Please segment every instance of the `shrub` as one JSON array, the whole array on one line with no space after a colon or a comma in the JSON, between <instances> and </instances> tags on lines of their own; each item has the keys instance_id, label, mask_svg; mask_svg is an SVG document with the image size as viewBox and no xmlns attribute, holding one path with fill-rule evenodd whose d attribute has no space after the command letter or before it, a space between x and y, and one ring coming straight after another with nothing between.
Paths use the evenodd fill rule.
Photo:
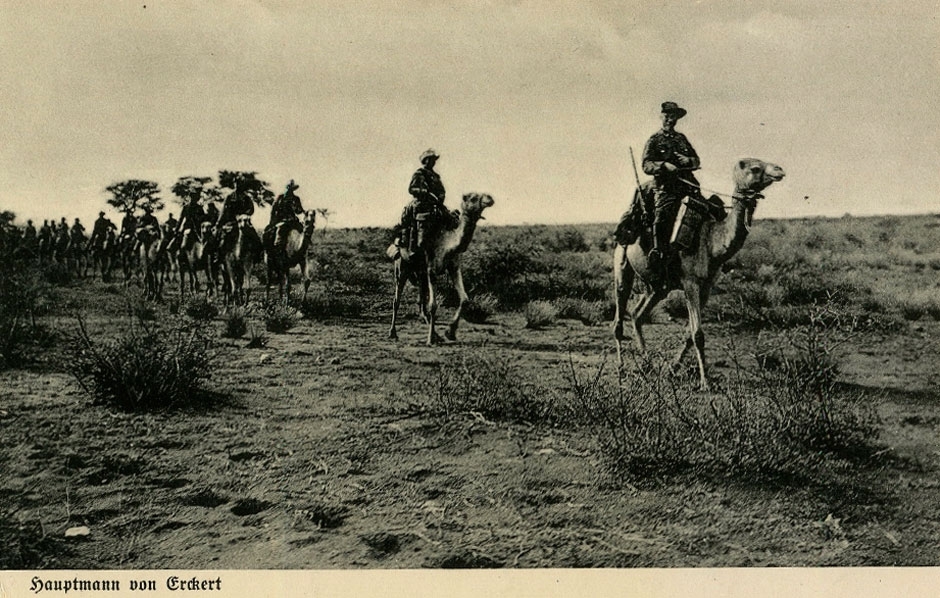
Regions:
<instances>
[{"instance_id":1,"label":"shrub","mask_svg":"<svg viewBox=\"0 0 940 598\"><path fill-rule=\"evenodd\" d=\"M245 310L240 308L233 308L224 318L224 328L222 334L224 338L237 339L243 337L246 333L248 328Z\"/></svg>"},{"instance_id":2,"label":"shrub","mask_svg":"<svg viewBox=\"0 0 940 598\"><path fill-rule=\"evenodd\" d=\"M46 282L55 285L65 285L71 282L73 276L69 268L64 264L56 262L52 262L44 265L42 268L42 279Z\"/></svg>"},{"instance_id":3,"label":"shrub","mask_svg":"<svg viewBox=\"0 0 940 598\"><path fill-rule=\"evenodd\" d=\"M267 336L253 327L249 327L250 332L249 341L246 346L248 348L263 348L267 346L268 340Z\"/></svg>"},{"instance_id":4,"label":"shrub","mask_svg":"<svg viewBox=\"0 0 940 598\"><path fill-rule=\"evenodd\" d=\"M740 368L722 391L707 395L694 391L694 377L673 374L664 357L654 354L639 357L632 372L621 371L613 383L600 370L586 380L571 367L572 400L564 409L569 421L595 430L605 466L616 477L634 482L650 482L680 475L734 477L741 480L768 478L783 480L807 476L824 471L833 458L865 457L873 453L872 441L877 435L877 414L870 404L840 392L836 379L838 370L832 358L828 337L830 329L812 314L813 325L796 335L790 333L791 353L769 352L761 353L756 373Z\"/></svg>"},{"instance_id":5,"label":"shrub","mask_svg":"<svg viewBox=\"0 0 940 598\"><path fill-rule=\"evenodd\" d=\"M209 299L204 296L192 297L186 304L185 309L185 314L194 321L201 322L208 322L219 316L219 309Z\"/></svg>"},{"instance_id":6,"label":"shrub","mask_svg":"<svg viewBox=\"0 0 940 598\"><path fill-rule=\"evenodd\" d=\"M316 320L334 317L357 317L361 315L363 310L362 300L357 295L342 295L325 291L313 290L299 304L298 309L304 318Z\"/></svg>"},{"instance_id":7,"label":"shrub","mask_svg":"<svg viewBox=\"0 0 940 598\"><path fill-rule=\"evenodd\" d=\"M473 296L480 292L488 292L494 295L501 306L514 307L523 305L531 298L527 279L537 270L535 257L542 250L524 241L518 241L512 237L472 244L462 259L463 273L469 293Z\"/></svg>"},{"instance_id":8,"label":"shrub","mask_svg":"<svg viewBox=\"0 0 940 598\"><path fill-rule=\"evenodd\" d=\"M551 302L557 311L557 317L560 319L569 319L578 320L588 326L594 325L613 319L613 306L611 302L607 301L587 301L583 299L560 298Z\"/></svg>"},{"instance_id":9,"label":"shrub","mask_svg":"<svg viewBox=\"0 0 940 598\"><path fill-rule=\"evenodd\" d=\"M52 301L51 289L34 270L12 258L0 264L0 368L7 367L21 363L25 359L30 348L38 343L51 338L47 331L37 323L36 318L46 312Z\"/></svg>"},{"instance_id":10,"label":"shrub","mask_svg":"<svg viewBox=\"0 0 940 598\"><path fill-rule=\"evenodd\" d=\"M543 328L555 323L558 316L558 311L551 302L539 300L528 303L525 310L526 328L535 329Z\"/></svg>"},{"instance_id":11,"label":"shrub","mask_svg":"<svg viewBox=\"0 0 940 598\"><path fill-rule=\"evenodd\" d=\"M688 318L688 309L684 293L674 292L668 295L661 303L660 305L664 312L672 318L684 319Z\"/></svg>"},{"instance_id":12,"label":"shrub","mask_svg":"<svg viewBox=\"0 0 940 598\"><path fill-rule=\"evenodd\" d=\"M588 252L590 248L582 232L572 226L552 227L552 234L544 241L543 245L547 251L558 253L563 252Z\"/></svg>"},{"instance_id":13,"label":"shrub","mask_svg":"<svg viewBox=\"0 0 940 598\"><path fill-rule=\"evenodd\" d=\"M267 301L262 306L262 318L265 324L265 329L269 332L277 334L281 334L286 332L296 324L297 316L297 309L278 301Z\"/></svg>"},{"instance_id":14,"label":"shrub","mask_svg":"<svg viewBox=\"0 0 940 598\"><path fill-rule=\"evenodd\" d=\"M498 312L499 302L495 295L491 293L482 293L468 300L464 305L461 314L464 319L471 323L481 324L486 322L489 318Z\"/></svg>"},{"instance_id":15,"label":"shrub","mask_svg":"<svg viewBox=\"0 0 940 598\"><path fill-rule=\"evenodd\" d=\"M131 315L142 321L153 321L157 319L157 312L152 302L146 301L140 298L138 298L129 300L129 311Z\"/></svg>"},{"instance_id":16,"label":"shrub","mask_svg":"<svg viewBox=\"0 0 940 598\"><path fill-rule=\"evenodd\" d=\"M208 340L200 329L160 329L143 322L133 324L115 341L96 341L91 338L83 320L78 320L78 331L69 348L69 371L84 391L90 395L96 403L131 411L166 409L200 403L210 397L202 385L210 378L214 356Z\"/></svg>"},{"instance_id":17,"label":"shrub","mask_svg":"<svg viewBox=\"0 0 940 598\"><path fill-rule=\"evenodd\" d=\"M525 383L509 363L497 357L470 352L443 362L439 368L437 378L430 386L429 411L436 416L449 419L459 414L477 414L489 420L514 422L535 423L544 422L552 418L553 408L552 403L544 398L544 393L537 392L531 385Z\"/></svg>"}]
</instances>

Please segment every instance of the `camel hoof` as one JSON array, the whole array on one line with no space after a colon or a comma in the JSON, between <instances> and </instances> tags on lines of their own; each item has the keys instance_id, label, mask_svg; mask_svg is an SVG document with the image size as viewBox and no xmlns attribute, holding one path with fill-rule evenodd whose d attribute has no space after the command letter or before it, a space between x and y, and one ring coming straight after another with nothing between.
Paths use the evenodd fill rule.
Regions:
<instances>
[{"instance_id":1,"label":"camel hoof","mask_svg":"<svg viewBox=\"0 0 940 598\"><path fill-rule=\"evenodd\" d=\"M395 330L391 330L388 335L389 340L398 340L398 336L396 331Z\"/></svg>"},{"instance_id":2,"label":"camel hoof","mask_svg":"<svg viewBox=\"0 0 940 598\"><path fill-rule=\"evenodd\" d=\"M456 333L455 333L451 331L447 331L445 334L446 339L450 341L456 341Z\"/></svg>"}]
</instances>

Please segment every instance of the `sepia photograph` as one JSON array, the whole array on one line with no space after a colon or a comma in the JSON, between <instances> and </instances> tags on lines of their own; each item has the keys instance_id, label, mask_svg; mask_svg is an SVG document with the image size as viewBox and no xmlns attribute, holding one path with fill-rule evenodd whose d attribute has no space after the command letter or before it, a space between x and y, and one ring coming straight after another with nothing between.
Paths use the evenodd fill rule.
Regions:
<instances>
[{"instance_id":1,"label":"sepia photograph","mask_svg":"<svg viewBox=\"0 0 940 598\"><path fill-rule=\"evenodd\" d=\"M263 595L315 595L309 572L411 574L443 595L495 595L447 581L513 579L514 595L574 595L614 574L685 573L685 595L730 571L745 572L744 591L772 570L863 578L872 568L935 575L940 553L940 8L935 1L551 0L126 0L53 2L0 0L0 556L0 596L188 592L235 596L253 583L252 571L275 575Z\"/></svg>"}]
</instances>

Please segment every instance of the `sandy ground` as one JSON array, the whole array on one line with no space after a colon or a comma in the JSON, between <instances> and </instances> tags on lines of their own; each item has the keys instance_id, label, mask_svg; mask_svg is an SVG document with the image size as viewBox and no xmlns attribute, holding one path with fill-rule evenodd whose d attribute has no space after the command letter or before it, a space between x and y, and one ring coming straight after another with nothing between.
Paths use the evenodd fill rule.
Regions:
<instances>
[{"instance_id":1,"label":"sandy ground","mask_svg":"<svg viewBox=\"0 0 940 598\"><path fill-rule=\"evenodd\" d=\"M872 397L884 422L880 441L895 458L855 474L849 484L777 488L697 482L642 489L612 485L602 473L591 437L565 429L496 423L469 415L442 422L418 408L442 361L470 350L494 354L546 388L564 388L568 360L585 369L596 368L612 346L608 326L565 321L541 331L526 330L521 315L496 316L489 325L463 324L459 341L435 348L423 347L424 327L409 314L396 342L387 340L385 316L323 322L303 321L285 335L270 334L264 349L246 349L246 340L220 340L220 358L211 385L232 399L205 410L132 415L92 404L70 377L48 363L0 373L0 496L21 521L38 523L46 536L42 566L57 568L257 568L640 567L898 565L940 565L940 418L937 414L940 322L915 322L897 333L865 333L842 346L843 381ZM682 325L663 321L648 327L650 346L679 343ZM728 331L708 324L710 354L721 376ZM113 334L117 324L101 314L88 317L92 334ZM87 525L89 535L65 539L66 529ZM734 342L743 351L755 340L744 336Z\"/></svg>"}]
</instances>

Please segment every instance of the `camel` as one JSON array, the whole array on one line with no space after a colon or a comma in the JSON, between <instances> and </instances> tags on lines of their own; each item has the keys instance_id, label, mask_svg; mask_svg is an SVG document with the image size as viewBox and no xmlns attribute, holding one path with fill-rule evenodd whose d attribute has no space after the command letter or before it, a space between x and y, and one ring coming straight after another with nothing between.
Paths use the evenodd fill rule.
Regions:
<instances>
[{"instance_id":1,"label":"camel","mask_svg":"<svg viewBox=\"0 0 940 598\"><path fill-rule=\"evenodd\" d=\"M117 238L114 230L108 229L103 237L96 238L95 242L90 248L90 257L93 277L95 270L99 270L103 282L107 282L111 280L111 274L117 252Z\"/></svg>"},{"instance_id":2,"label":"camel","mask_svg":"<svg viewBox=\"0 0 940 598\"><path fill-rule=\"evenodd\" d=\"M694 345L702 390L708 390L704 352L705 339L701 326L701 315L721 266L737 253L746 240L758 200L762 198L761 191L785 176L784 170L779 166L756 159L747 158L739 161L733 171L734 188L730 213L724 221L707 220L703 223L697 242L688 250L680 253L677 261L671 261L666 269L665 283L655 288L651 286L647 260L648 242L644 237L626 247L619 242L614 251L615 315L613 326L619 361L623 363L622 342L624 338L623 328L627 304L636 275L646 284L647 289L630 312L635 339L639 350L645 352L645 342L642 332L642 325L648 318L653 308L673 290L684 290L689 316L689 336L673 361L676 366ZM638 199L639 189L635 193L634 206Z\"/></svg>"},{"instance_id":3,"label":"camel","mask_svg":"<svg viewBox=\"0 0 940 598\"><path fill-rule=\"evenodd\" d=\"M233 302L237 305L241 305L247 302L250 292L250 279L254 265L262 259L262 248L260 239L251 222L250 215L239 215L236 220L236 231L234 242L228 246L222 257L222 266L225 303Z\"/></svg>"},{"instance_id":4,"label":"camel","mask_svg":"<svg viewBox=\"0 0 940 598\"><path fill-rule=\"evenodd\" d=\"M463 196L458 224L454 229L444 229L428 241L423 251L412 253L406 249L391 245L387 253L394 261L395 292L393 302L392 320L389 335L390 339L398 339L396 326L397 316L403 290L409 280L419 289L419 307L428 325L427 345L431 346L441 340L435 329L437 302L435 286L440 275L447 271L459 295L459 304L445 335L448 340L455 340L462 307L469 298L464 288L459 256L468 248L483 211L496 203L489 194L469 193Z\"/></svg>"},{"instance_id":5,"label":"camel","mask_svg":"<svg viewBox=\"0 0 940 598\"><path fill-rule=\"evenodd\" d=\"M55 263L67 265L69 260L71 248L71 237L69 229L58 229L55 233L52 244L52 259Z\"/></svg>"},{"instance_id":6,"label":"camel","mask_svg":"<svg viewBox=\"0 0 940 598\"><path fill-rule=\"evenodd\" d=\"M266 299L272 282L276 280L279 288L279 297L286 301L290 301L291 285L289 273L292 268L299 266L303 282L303 295L301 301L305 300L312 278L315 263L311 256L312 244L312 237L316 223L316 210L309 210L305 212L302 231L298 231L292 227L286 231L284 227L289 223L283 222L277 224L274 236L274 247L265 247L265 260L267 267L267 280L265 294Z\"/></svg>"},{"instance_id":7,"label":"camel","mask_svg":"<svg viewBox=\"0 0 940 598\"><path fill-rule=\"evenodd\" d=\"M177 253L177 255L181 299L185 296L185 281L188 274L191 294L195 295L199 286L198 275L199 271L204 271L207 281L206 295L214 294L217 276L216 262L213 253L215 243L212 231L212 224L204 221L200 226L200 232L198 236L192 229L185 230Z\"/></svg>"},{"instance_id":8,"label":"camel","mask_svg":"<svg viewBox=\"0 0 940 598\"><path fill-rule=\"evenodd\" d=\"M143 274L145 295L147 299L151 300L160 298L162 291L162 278L160 274L161 262L164 256L161 251L161 238L157 227L147 225L137 230L137 237L139 244L137 251L140 267Z\"/></svg>"},{"instance_id":9,"label":"camel","mask_svg":"<svg viewBox=\"0 0 940 598\"><path fill-rule=\"evenodd\" d=\"M134 249L136 242L136 234L132 233L126 233L119 236L117 246L117 250L120 260L123 276L124 285L127 286L136 275L136 267L138 264L138 257Z\"/></svg>"}]
</instances>

